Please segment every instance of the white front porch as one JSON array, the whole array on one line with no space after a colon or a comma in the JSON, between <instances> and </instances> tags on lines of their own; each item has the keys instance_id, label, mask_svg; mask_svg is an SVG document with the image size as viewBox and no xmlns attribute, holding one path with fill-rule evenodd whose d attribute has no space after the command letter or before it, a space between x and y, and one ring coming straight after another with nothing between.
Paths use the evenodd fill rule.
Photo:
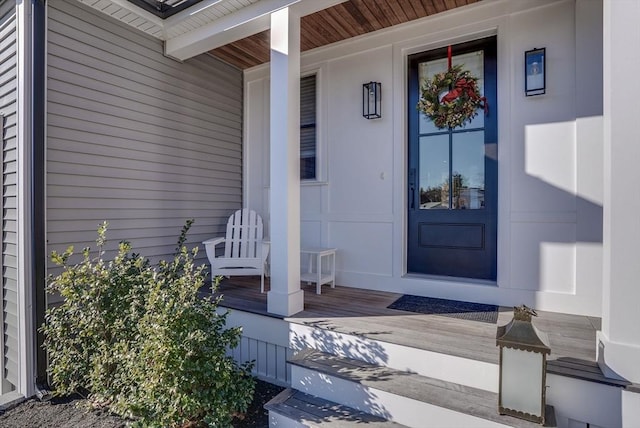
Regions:
<instances>
[{"instance_id":1,"label":"white front porch","mask_svg":"<svg viewBox=\"0 0 640 428\"><path fill-rule=\"evenodd\" d=\"M148 229L132 236L158 255L173 244L164 228L178 228L185 215L206 219L198 233L208 239L218 225L208 217L227 215L228 203L253 208L270 221L275 285L269 297L245 292L238 296L237 314L256 342L271 335L286 355L294 325L333 343L323 324L350 338L373 332L361 349L376 349L379 339L406 338L398 347L416 349L413 342L436 344L452 332L421 337L421 317L386 314L385 292L416 294L506 305L524 303L545 311L568 312L604 317L598 345L589 328L584 339L552 323L559 349L578 347L586 364L564 370L600 374L593 365L595 348L599 349L601 367L611 367L610 375L638 381L639 329L638 320L637 205L633 184L638 182L634 119L638 116L637 85L624 77L640 73L635 47L640 10L636 0L608 2L581 0L488 0L442 10L428 16L298 54L298 17L340 1L251 1L255 6L239 6L213 24L174 38L183 45L170 43L160 29L154 40L116 21L126 15L113 7L136 8L121 0L104 9L103 2L83 1L101 9L91 13L74 2L50 3L48 156L48 183L56 188L48 192L48 242L56 245L84 239L98 220L125 213L118 237L130 238L132 230ZM406 274L407 145L406 60L410 54L490 35L497 36L499 141L498 278L492 284ZM319 75L318 176L316 181L299 183L297 167L295 87L301 72ZM268 43L272 50L288 57L240 71L207 55L180 63L162 56L162 49L183 59L201 52L215 53L223 44L263 30L290 5L292 14L275 26L286 44ZM332 289L318 296L299 290L299 246L338 247L338 284L356 287L332 302ZM549 56L547 95L527 99L523 93L523 51L546 45ZM576 414L621 415L620 404L640 401L621 397L619 384L614 390L563 406ZM360 85L372 79L383 83L383 119L368 122L360 116ZM426 349L428 353L443 355L446 366L459 359L495 365L463 351L477 327L464 325L456 349ZM105 76L99 91L85 92L68 65L80 76L97 78L96 70L108 69L119 77ZM228 185L231 179L242 181L225 196L212 196L203 190L184 192L195 186L219 187L220 180ZM490 329L481 326L483 340L470 342L482 354L494 355ZM567 375L559 389L578 396L583 384L567 386ZM166 22L150 17L151 23L177 31L177 18ZM171 176L181 155L186 157L183 174ZM189 122L198 117L193 128L173 130L174 122ZM368 299L379 294L383 297L377 314ZM266 347L254 351L278 357L280 350ZM289 315L302 309L294 318L265 316L265 311ZM193 144L219 146L204 158L202 148ZM77 181L95 187L77 194ZM103 174L86 181L77 171ZM206 1L214 10L232 2ZM286 105L269 105L285 94ZM169 114L156 111L162 99ZM262 308L258 314L246 312L251 305ZM640 417L627 405L627 418ZM216 161L232 158L233 168ZM22 281L20 290L30 291L29 281ZM311 315L312 326L297 321ZM142 104L154 113L138 114ZM158 228L149 227L149 218L157 220ZM594 416L591 423L607 426ZM379 327L368 318L385 321ZM153 190L158 201L147 199ZM232 115L219 106L232 107Z\"/></svg>"},{"instance_id":2,"label":"white front porch","mask_svg":"<svg viewBox=\"0 0 640 428\"><path fill-rule=\"evenodd\" d=\"M469 388L484 397L479 404L481 419L498 413L495 408L486 409L486 402L492 403L498 388L498 351L495 340L497 326L506 324L512 317L512 308L501 307L496 324L394 310L386 308L402 294L341 287L324 287L321 295L314 294L314 285L301 285L305 291L305 310L291 317L274 316L268 313L266 295L259 292L259 284L253 279L232 278L224 280L218 291L224 295L222 306L231 309L230 324L244 326L244 336L233 356L239 360L256 360L255 373L261 377L334 402L365 406L354 401L349 377L388 370L384 376L371 376L356 383L369 389L367 401L376 402L370 413L410 426L424 426L414 420L395 419L393 405L380 398L390 394L402 402L406 396L386 389L391 376L406 376L407 388L415 381L419 384L441 382L464 391ZM547 403L554 406L558 427L583 426L575 423L590 423L594 426L619 426L623 392L635 387L629 383L605 378L596 363L595 338L600 325L600 318L540 311L533 324L549 335L552 349L547 370ZM460 409L447 409L442 417L447 421L451 411L460 413ZM349 376L343 372L342 363L351 367ZM327 381L335 386L323 390ZM309 365L320 369L320 374L310 369ZM469 415L475 414L470 407Z\"/></svg>"}]
</instances>

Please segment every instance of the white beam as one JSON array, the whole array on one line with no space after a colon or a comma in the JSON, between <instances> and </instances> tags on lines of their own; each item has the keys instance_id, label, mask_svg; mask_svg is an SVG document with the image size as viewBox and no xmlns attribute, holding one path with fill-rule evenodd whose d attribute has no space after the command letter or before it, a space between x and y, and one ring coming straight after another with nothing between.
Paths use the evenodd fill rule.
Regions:
<instances>
[{"instance_id":1,"label":"white beam","mask_svg":"<svg viewBox=\"0 0 640 428\"><path fill-rule=\"evenodd\" d=\"M165 54L183 60L211 50L237 40L265 30L269 28L269 14L273 12L296 3L301 0L262 0L216 20L206 25L181 35L168 39L165 44Z\"/></svg>"},{"instance_id":2,"label":"white beam","mask_svg":"<svg viewBox=\"0 0 640 428\"><path fill-rule=\"evenodd\" d=\"M304 310L304 294L300 287L300 116L300 17L290 8L285 8L271 14L271 68L270 91L270 207L271 239L271 288L267 297L267 311L278 315L289 316Z\"/></svg>"},{"instance_id":3,"label":"white beam","mask_svg":"<svg viewBox=\"0 0 640 428\"><path fill-rule=\"evenodd\" d=\"M183 60L266 30L270 28L270 14L283 8L290 7L295 14L300 17L331 7L347 0L262 0L189 32L167 39L165 46L165 54ZM165 33L172 27L179 24L185 20L197 16L198 12L207 9L196 5L168 19L165 23ZM214 2L206 7L216 4L216 0L208 0Z\"/></svg>"}]
</instances>

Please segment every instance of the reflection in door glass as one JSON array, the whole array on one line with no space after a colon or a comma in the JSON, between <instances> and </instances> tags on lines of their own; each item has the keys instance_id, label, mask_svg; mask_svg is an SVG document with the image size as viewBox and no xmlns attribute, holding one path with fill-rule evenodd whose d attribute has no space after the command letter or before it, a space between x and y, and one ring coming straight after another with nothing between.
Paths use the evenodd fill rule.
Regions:
<instances>
[{"instance_id":1,"label":"reflection in door glass","mask_svg":"<svg viewBox=\"0 0 640 428\"><path fill-rule=\"evenodd\" d=\"M472 131L474 132L453 133L452 162L452 209L485 209L484 195L485 189L485 174L484 167L485 163L484 142L484 131Z\"/></svg>"},{"instance_id":2,"label":"reflection in door glass","mask_svg":"<svg viewBox=\"0 0 640 428\"><path fill-rule=\"evenodd\" d=\"M419 205L420 209L449 209L449 135L439 135L420 137L419 156Z\"/></svg>"}]
</instances>

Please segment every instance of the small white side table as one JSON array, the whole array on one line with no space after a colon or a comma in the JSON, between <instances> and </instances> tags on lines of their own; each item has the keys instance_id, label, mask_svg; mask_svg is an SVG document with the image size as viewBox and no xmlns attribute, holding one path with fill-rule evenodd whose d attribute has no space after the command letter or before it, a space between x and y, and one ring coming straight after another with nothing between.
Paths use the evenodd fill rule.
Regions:
<instances>
[{"instance_id":1,"label":"small white side table","mask_svg":"<svg viewBox=\"0 0 640 428\"><path fill-rule=\"evenodd\" d=\"M335 260L336 248L301 248L301 254L305 254L308 255L308 271L301 273L301 280L309 283L316 283L316 294L321 294L321 286L324 284L330 284L331 288L335 288ZM327 259L323 270L323 258Z\"/></svg>"}]
</instances>

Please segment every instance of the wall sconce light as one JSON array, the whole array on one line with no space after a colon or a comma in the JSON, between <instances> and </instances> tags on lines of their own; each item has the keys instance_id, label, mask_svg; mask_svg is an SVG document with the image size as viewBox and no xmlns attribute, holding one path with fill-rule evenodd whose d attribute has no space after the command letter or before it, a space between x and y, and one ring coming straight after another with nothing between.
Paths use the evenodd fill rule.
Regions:
<instances>
[{"instance_id":1,"label":"wall sconce light","mask_svg":"<svg viewBox=\"0 0 640 428\"><path fill-rule=\"evenodd\" d=\"M500 347L500 368L498 406L500 414L505 414L543 424L545 423L546 407L546 355L550 354L549 342L546 334L536 329L531 322L532 316L537 316L534 310L523 305L514 309L514 318L507 325L498 327L496 338L496 345Z\"/></svg>"},{"instance_id":2,"label":"wall sconce light","mask_svg":"<svg viewBox=\"0 0 640 428\"><path fill-rule=\"evenodd\" d=\"M525 96L531 96L545 94L546 86L546 48L537 48L525 52Z\"/></svg>"},{"instance_id":3,"label":"wall sconce light","mask_svg":"<svg viewBox=\"0 0 640 428\"><path fill-rule=\"evenodd\" d=\"M363 84L363 116L367 119L374 119L381 118L381 82L371 82Z\"/></svg>"}]
</instances>

